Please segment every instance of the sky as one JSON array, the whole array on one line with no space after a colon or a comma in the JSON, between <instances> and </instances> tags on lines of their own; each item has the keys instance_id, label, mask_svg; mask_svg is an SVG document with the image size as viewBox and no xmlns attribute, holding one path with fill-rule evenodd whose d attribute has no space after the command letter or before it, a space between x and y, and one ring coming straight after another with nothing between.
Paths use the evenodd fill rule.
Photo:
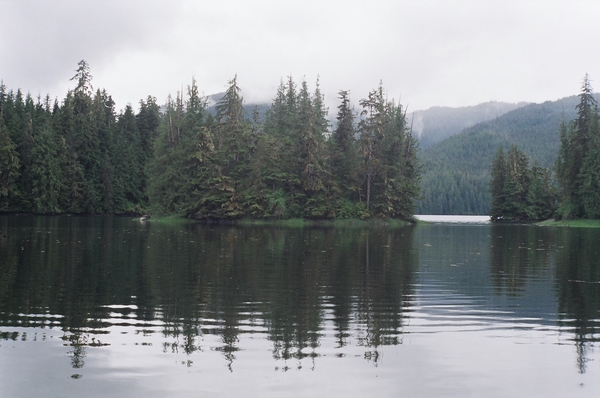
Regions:
<instances>
[{"instance_id":1,"label":"sky","mask_svg":"<svg viewBox=\"0 0 600 398\"><path fill-rule=\"evenodd\" d=\"M312 91L318 79L329 109L336 110L339 90L350 90L352 102L356 103L382 82L388 98L401 103L410 111L427 109L434 106L461 107L490 101L519 102L543 102L577 94L587 72L594 88L600 85L600 52L597 43L600 33L600 0L302 0L201 0L0 0L0 78L9 90L19 89L32 95L62 99L74 85L73 78L79 60L86 60L91 69L93 87L106 90L114 99L118 110L153 95L161 104L196 80L201 92L208 95L225 91L229 80L236 76L246 102L271 102L282 79L292 76L297 83L305 79Z\"/></svg>"}]
</instances>

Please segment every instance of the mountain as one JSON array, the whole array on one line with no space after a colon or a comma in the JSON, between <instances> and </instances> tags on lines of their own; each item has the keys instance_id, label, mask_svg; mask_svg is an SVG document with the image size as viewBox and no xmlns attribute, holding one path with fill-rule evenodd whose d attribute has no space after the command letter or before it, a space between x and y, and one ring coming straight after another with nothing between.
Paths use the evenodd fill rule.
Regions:
<instances>
[{"instance_id":1,"label":"mountain","mask_svg":"<svg viewBox=\"0 0 600 398\"><path fill-rule=\"evenodd\" d=\"M443 140L462 131L464 129L475 125L479 123L491 120L496 118L511 111L527 105L527 103L523 102L516 104L500 102L486 102L478 105L458 108L444 107L433 107L429 109L421 111L416 111L408 115L408 120L412 121L412 128L414 136L418 138L422 149L426 149Z\"/></svg>"},{"instance_id":2,"label":"mountain","mask_svg":"<svg viewBox=\"0 0 600 398\"><path fill-rule=\"evenodd\" d=\"M493 158L499 146L508 147L514 143L531 158L531 164L536 163L544 167L550 167L554 165L560 144L559 137L559 126L562 119L569 121L575 118L576 114L575 108L579 101L578 95L556 101L525 105L495 118L464 129L458 134L450 137L434 145L421 150L420 157L422 164L422 198L418 210L418 214L488 214L491 197L489 192L490 166Z\"/></svg>"}]
</instances>

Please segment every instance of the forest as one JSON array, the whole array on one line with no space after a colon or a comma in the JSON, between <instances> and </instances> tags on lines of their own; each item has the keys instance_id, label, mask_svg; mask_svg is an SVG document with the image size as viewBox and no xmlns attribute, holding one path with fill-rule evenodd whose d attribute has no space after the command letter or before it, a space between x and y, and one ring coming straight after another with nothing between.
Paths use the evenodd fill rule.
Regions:
<instances>
[{"instance_id":1,"label":"forest","mask_svg":"<svg viewBox=\"0 0 600 398\"><path fill-rule=\"evenodd\" d=\"M537 165L530 167L528 156L513 144L505 158L502 146L498 149L491 167L491 180L490 184L492 199L490 214L492 221L544 220L552 217L570 219L600 219L600 115L588 75L586 75L583 82L578 103L575 107L576 117L568 122L564 117L559 127L560 146L554 167L544 168ZM551 174L555 175L553 183Z\"/></svg>"},{"instance_id":2,"label":"forest","mask_svg":"<svg viewBox=\"0 0 600 398\"><path fill-rule=\"evenodd\" d=\"M319 82L310 91L305 79L298 84L290 77L281 81L270 107L262 118L257 108L247 118L236 76L229 82L225 92L209 113L207 97L201 96L197 82L193 79L186 92L179 92L160 106L152 95L140 100L137 112L130 104L117 113L114 102L105 89L93 89L91 69L86 61L80 61L73 79L75 86L62 101L41 98L0 87L0 211L9 213L134 215L145 214L173 214L201 220L274 219L304 218L316 219L381 217L408 220L414 215L420 186L419 147L411 132L403 106L387 99L382 83L359 102L361 109L357 115L351 104L349 91L341 90L335 128L329 124Z\"/></svg>"},{"instance_id":3,"label":"forest","mask_svg":"<svg viewBox=\"0 0 600 398\"><path fill-rule=\"evenodd\" d=\"M418 202L417 214L490 214L492 199L490 190L491 166L498 149L501 145L506 155L511 146L515 145L528 156L530 165L551 169L553 185L557 184L554 169L561 144L559 131L562 121L577 119L577 106L580 100L579 96L575 95L554 101L548 101L538 104L528 104L481 123L468 127L431 147L422 147L419 158L422 164L421 198ZM599 96L595 93L594 98L598 100Z\"/></svg>"}]
</instances>

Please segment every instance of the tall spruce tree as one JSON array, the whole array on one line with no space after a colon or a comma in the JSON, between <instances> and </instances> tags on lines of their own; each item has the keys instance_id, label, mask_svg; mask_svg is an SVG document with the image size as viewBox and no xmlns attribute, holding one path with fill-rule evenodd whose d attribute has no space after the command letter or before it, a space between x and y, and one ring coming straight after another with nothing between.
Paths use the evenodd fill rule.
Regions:
<instances>
[{"instance_id":1,"label":"tall spruce tree","mask_svg":"<svg viewBox=\"0 0 600 398\"><path fill-rule=\"evenodd\" d=\"M576 108L578 117L570 124L562 123L560 131L561 146L556 165L557 177L561 193L561 204L558 211L562 217L569 218L595 217L595 214L588 214L584 202L587 203L587 209L591 209L592 204L598 194L592 181L596 173L600 172L596 168L598 162L594 160L597 155L596 147L598 146L600 131L598 120L598 106L594 96L589 76L586 74L584 78L579 96L579 102Z\"/></svg>"},{"instance_id":2,"label":"tall spruce tree","mask_svg":"<svg viewBox=\"0 0 600 398\"><path fill-rule=\"evenodd\" d=\"M204 213L198 213L203 205L199 202L203 200L202 191L213 174L212 158L214 151L214 146L209 127L210 123L206 115L207 99L200 95L195 79L188 87L188 99L184 102L182 94L178 93L176 99L168 98L163 118L154 141L153 157L148 163L148 193L151 205L156 212L163 214L177 214L189 217L203 217Z\"/></svg>"},{"instance_id":3,"label":"tall spruce tree","mask_svg":"<svg viewBox=\"0 0 600 398\"><path fill-rule=\"evenodd\" d=\"M338 112L336 117L337 125L331 136L331 160L333 172L337 181L341 183L344 189L351 190L352 182L351 174L354 169L352 159L355 148L355 139L356 131L354 123L354 115L351 107L348 89L339 91L340 104L338 106Z\"/></svg>"},{"instance_id":4,"label":"tall spruce tree","mask_svg":"<svg viewBox=\"0 0 600 398\"><path fill-rule=\"evenodd\" d=\"M506 199L504 188L506 180L507 170L506 162L504 153L504 149L501 145L497 151L491 166L491 171L490 190L492 198L492 202L490 208L490 213L491 221L496 221L503 218Z\"/></svg>"},{"instance_id":5,"label":"tall spruce tree","mask_svg":"<svg viewBox=\"0 0 600 398\"><path fill-rule=\"evenodd\" d=\"M371 215L396 218L409 219L414 214L414 202L419 196L420 171L417 157L418 145L408 126L405 113L401 105L395 105L393 101L388 101L385 97L382 82L378 88L370 92L367 98L360 101L363 110L361 114L362 118L359 124L359 152L362 157L360 171L364 182L363 189L367 212Z\"/></svg>"},{"instance_id":6,"label":"tall spruce tree","mask_svg":"<svg viewBox=\"0 0 600 398\"><path fill-rule=\"evenodd\" d=\"M208 148L204 147L199 153L198 159L202 164L203 168L208 174L204 187L199 193L198 209L195 217L210 218L237 218L244 215L242 194L246 186L250 165L249 153L250 125L244 115L243 100L236 76L228 82L227 90L215 106L216 114L216 121L212 127L214 140L213 152L209 157L205 156Z\"/></svg>"},{"instance_id":7,"label":"tall spruce tree","mask_svg":"<svg viewBox=\"0 0 600 398\"><path fill-rule=\"evenodd\" d=\"M331 215L327 195L328 177L326 167L324 163L325 159L324 145L325 141L324 136L327 130L327 124L324 115L322 100L318 89L312 98L309 92L307 83L303 79L298 97L298 127L296 149L296 156L299 162L299 177L305 198L304 203L304 216L323 218Z\"/></svg>"},{"instance_id":8,"label":"tall spruce tree","mask_svg":"<svg viewBox=\"0 0 600 398\"><path fill-rule=\"evenodd\" d=\"M393 101L388 106L389 119L386 126L383 147L382 193L379 202L379 215L386 217L408 219L413 216L415 209L415 202L419 195L420 169L417 158L418 142L413 136L406 119L406 112L400 104L395 105Z\"/></svg>"},{"instance_id":9,"label":"tall spruce tree","mask_svg":"<svg viewBox=\"0 0 600 398\"><path fill-rule=\"evenodd\" d=\"M301 217L304 199L304 193L301 185L300 172L301 167L296 153L298 140L298 95L295 82L290 75L286 83L281 81L272 104L265 117L264 132L260 139L254 166L260 168L260 184L262 188L259 197L259 201L266 217L286 218L291 217Z\"/></svg>"},{"instance_id":10,"label":"tall spruce tree","mask_svg":"<svg viewBox=\"0 0 600 398\"><path fill-rule=\"evenodd\" d=\"M386 103L383 91L383 85L380 83L379 87L369 93L367 98L359 101L359 103L363 108L361 115L362 118L359 123L359 150L361 157L361 162L360 171L363 183L363 189L367 212L370 211L372 193L376 177L380 170L380 156L386 116Z\"/></svg>"},{"instance_id":11,"label":"tall spruce tree","mask_svg":"<svg viewBox=\"0 0 600 398\"><path fill-rule=\"evenodd\" d=\"M64 171L66 166L63 162L66 157L66 146L64 140L54 132L50 126L46 125L39 132L36 137L35 145L32 151L33 158L32 171L32 212L39 214L56 214L64 212L66 208L66 189Z\"/></svg>"},{"instance_id":12,"label":"tall spruce tree","mask_svg":"<svg viewBox=\"0 0 600 398\"><path fill-rule=\"evenodd\" d=\"M15 145L10 138L8 130L1 119L0 122L0 211L9 211L14 210L12 203L13 196L16 194L16 181L19 176L20 163L18 154Z\"/></svg>"}]
</instances>

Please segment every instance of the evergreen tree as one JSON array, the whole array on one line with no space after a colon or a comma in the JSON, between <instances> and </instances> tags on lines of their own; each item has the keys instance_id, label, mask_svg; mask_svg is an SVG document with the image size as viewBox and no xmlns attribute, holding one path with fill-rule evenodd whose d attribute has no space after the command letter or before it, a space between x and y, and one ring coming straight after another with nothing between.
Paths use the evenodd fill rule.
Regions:
<instances>
[{"instance_id":1,"label":"evergreen tree","mask_svg":"<svg viewBox=\"0 0 600 398\"><path fill-rule=\"evenodd\" d=\"M18 199L15 203L17 207L23 211L28 212L32 210L32 191L33 185L32 172L33 156L32 152L35 144L34 140L35 118L35 107L31 96L27 93L22 111L23 113L21 129L23 130L17 136L16 142L21 164L20 176L17 182L18 190Z\"/></svg>"},{"instance_id":2,"label":"evergreen tree","mask_svg":"<svg viewBox=\"0 0 600 398\"><path fill-rule=\"evenodd\" d=\"M33 184L32 191L32 209L35 214L57 214L66 211L66 202L67 188L65 182L66 179L64 173L66 166L63 161L66 159L66 144L63 138L54 132L49 122L36 135L35 145L32 151L33 160L32 169L32 180Z\"/></svg>"},{"instance_id":3,"label":"evergreen tree","mask_svg":"<svg viewBox=\"0 0 600 398\"><path fill-rule=\"evenodd\" d=\"M153 157L148 164L148 193L151 204L155 211L164 214L178 214L190 217L194 216L203 217L199 213L202 199L201 194L203 189L213 173L212 157L214 150L214 146L210 131L210 123L206 116L206 98L200 95L195 79L192 79L192 83L188 88L188 99L185 103L179 92L175 100L169 97L166 105L166 109L154 143Z\"/></svg>"},{"instance_id":4,"label":"evergreen tree","mask_svg":"<svg viewBox=\"0 0 600 398\"><path fill-rule=\"evenodd\" d=\"M112 174L112 195L113 200L112 211L117 214L128 213L138 213L146 206L144 162L144 154L135 116L132 107L128 105L118 119L114 133L114 145L112 158L107 157L107 173Z\"/></svg>"},{"instance_id":5,"label":"evergreen tree","mask_svg":"<svg viewBox=\"0 0 600 398\"><path fill-rule=\"evenodd\" d=\"M20 163L16 147L10 138L8 130L1 119L0 121L0 211L7 211L14 210L12 205L11 205L13 197L16 193L16 186L15 182L19 176Z\"/></svg>"},{"instance_id":6,"label":"evergreen tree","mask_svg":"<svg viewBox=\"0 0 600 398\"><path fill-rule=\"evenodd\" d=\"M259 142L254 166L260 169L259 185L261 189L257 197L266 217L277 217L281 218L296 217L301 217L305 196L302 188L301 173L301 166L297 156L298 130L298 94L296 90L296 85L290 75L286 84L281 82L271 106L265 115L264 132Z\"/></svg>"},{"instance_id":7,"label":"evergreen tree","mask_svg":"<svg viewBox=\"0 0 600 398\"><path fill-rule=\"evenodd\" d=\"M127 149L129 142L115 143L115 136L115 118L114 102L105 90L98 89L94 95L89 114L91 143L87 155L91 158L86 175L86 180L94 180L89 189L93 189L97 201L92 205L96 213L120 214L114 203L122 199L122 192L115 193L115 170L119 170L119 167L114 167L112 163L117 158L114 154L115 149Z\"/></svg>"},{"instance_id":8,"label":"evergreen tree","mask_svg":"<svg viewBox=\"0 0 600 398\"><path fill-rule=\"evenodd\" d=\"M203 184L203 189L199 191L198 207L195 216L201 218L238 218L244 214L242 195L249 172L249 153L250 125L245 119L241 91L237 83L237 75L228 83L228 87L223 96L216 105L216 122L213 127L214 147L206 147L207 142L198 154L198 159L201 163L206 174L206 178ZM209 148L211 153L206 157Z\"/></svg>"},{"instance_id":9,"label":"evergreen tree","mask_svg":"<svg viewBox=\"0 0 600 398\"><path fill-rule=\"evenodd\" d=\"M370 206L372 190L375 179L380 170L380 155L386 115L386 105L381 82L379 87L368 94L368 98L360 100L359 103L363 108L361 114L362 118L359 123L359 151L361 158L360 172L363 182L363 189L367 212L371 211Z\"/></svg>"},{"instance_id":10,"label":"evergreen tree","mask_svg":"<svg viewBox=\"0 0 600 398\"><path fill-rule=\"evenodd\" d=\"M583 161L580 172L577 177L578 192L583 210L583 215L585 218L596 219L600 219L600 133L599 116L597 106L590 117L588 130L589 132L589 148Z\"/></svg>"},{"instance_id":11,"label":"evergreen tree","mask_svg":"<svg viewBox=\"0 0 600 398\"><path fill-rule=\"evenodd\" d=\"M339 93L340 105L338 105L337 121L337 125L328 142L329 146L329 151L330 167L334 182L334 194L337 199L336 210L336 217L347 218L362 218L361 210L356 208L359 198L358 194L360 186L358 178L358 167L360 163L357 147L356 134L356 129L354 121L354 113L350 103L349 91L342 89Z\"/></svg>"},{"instance_id":12,"label":"evergreen tree","mask_svg":"<svg viewBox=\"0 0 600 398\"><path fill-rule=\"evenodd\" d=\"M598 172L595 168L597 163L594 159L596 153L595 148L598 144L598 138L600 131L598 120L598 106L593 94L589 77L586 73L579 96L579 102L576 108L578 117L568 126L563 122L560 132L561 146L556 166L557 172L557 177L561 191L562 201L558 211L564 218L576 218L587 217L584 200L589 208L596 195L594 185L588 180ZM588 195L585 199L581 195ZM584 182L588 185L583 187Z\"/></svg>"},{"instance_id":13,"label":"evergreen tree","mask_svg":"<svg viewBox=\"0 0 600 398\"><path fill-rule=\"evenodd\" d=\"M386 217L405 219L409 219L413 216L415 209L415 202L418 198L420 193L420 167L417 156L418 148L418 142L408 126L405 112L400 104L396 105L391 101L389 108L389 122L387 126L383 149L384 165L382 204L380 214Z\"/></svg>"},{"instance_id":14,"label":"evergreen tree","mask_svg":"<svg viewBox=\"0 0 600 398\"><path fill-rule=\"evenodd\" d=\"M315 90L310 93L306 80L297 86L291 76L281 83L263 124L256 109L252 122L245 118L241 93L236 76L231 80L224 95L217 104L215 118L206 112L207 100L200 95L195 79L188 88L186 101L180 92L175 99L169 97L162 113L153 96L141 101L137 116L129 105L117 115L114 102L105 90L93 88L89 64L81 60L72 79L75 85L61 102L26 96L19 90L15 93L0 85L0 209L4 211L30 211L43 214L69 213L108 214L141 213L149 202L155 211L205 219L235 219L246 215L263 218L308 217L312 218L376 216L410 218L414 210L414 200L418 195L419 168L416 157L418 146L407 125L404 109L385 99L381 85L363 101L363 118L356 130L347 91L341 91L337 130L330 135L326 108L317 78Z\"/></svg>"},{"instance_id":15,"label":"evergreen tree","mask_svg":"<svg viewBox=\"0 0 600 398\"><path fill-rule=\"evenodd\" d=\"M503 210L505 205L506 199L504 188L506 180L507 168L504 152L504 148L500 146L497 151L491 166L491 174L490 189L492 197L492 202L490 208L490 216L492 221L500 220L503 216Z\"/></svg>"},{"instance_id":16,"label":"evergreen tree","mask_svg":"<svg viewBox=\"0 0 600 398\"><path fill-rule=\"evenodd\" d=\"M491 174L490 191L492 198L490 209L490 216L492 221L511 221L542 220L550 218L554 213L556 206L556 196L552 187L550 174L548 170L535 165L530 169L527 154L518 149L516 145L511 145L506 158L502 146L498 149L491 167Z\"/></svg>"},{"instance_id":17,"label":"evergreen tree","mask_svg":"<svg viewBox=\"0 0 600 398\"><path fill-rule=\"evenodd\" d=\"M361 114L363 118L359 123L359 150L362 160L361 175L363 176L366 208L368 213L376 216L409 219L414 214L414 202L419 195L420 170L417 159L418 143L412 135L406 121L406 116L401 105L395 105L393 101L387 101L384 96L382 83L378 88L369 93L368 98L360 101L363 110Z\"/></svg>"},{"instance_id":18,"label":"evergreen tree","mask_svg":"<svg viewBox=\"0 0 600 398\"><path fill-rule=\"evenodd\" d=\"M145 162L151 157L152 151L152 143L156 136L156 133L161 121L160 108L155 97L148 96L146 101L140 99L140 111L136 116L136 120L140 137L141 144L145 157Z\"/></svg>"},{"instance_id":19,"label":"evergreen tree","mask_svg":"<svg viewBox=\"0 0 600 398\"><path fill-rule=\"evenodd\" d=\"M83 199L84 195L83 188L84 172L76 140L76 128L73 105L74 107L73 95L70 91L63 101L62 106L55 108L53 120L53 130L62 137L67 148L64 161L65 167L64 173L66 189L66 212L77 213L83 212Z\"/></svg>"},{"instance_id":20,"label":"evergreen tree","mask_svg":"<svg viewBox=\"0 0 600 398\"><path fill-rule=\"evenodd\" d=\"M317 87L314 97L311 98L306 81L303 80L299 94L297 145L296 157L299 161L299 171L302 189L305 196L304 214L308 217L317 217L321 218L329 216L331 212L328 201L327 194L328 177L325 165L324 136L327 130L327 123L321 97Z\"/></svg>"},{"instance_id":21,"label":"evergreen tree","mask_svg":"<svg viewBox=\"0 0 600 398\"><path fill-rule=\"evenodd\" d=\"M528 220L545 220L551 218L554 214L556 210L556 205L557 199L554 187L552 185L551 176L548 169L534 165L531 170L531 176L529 189L527 195L527 207L526 211Z\"/></svg>"}]
</instances>

